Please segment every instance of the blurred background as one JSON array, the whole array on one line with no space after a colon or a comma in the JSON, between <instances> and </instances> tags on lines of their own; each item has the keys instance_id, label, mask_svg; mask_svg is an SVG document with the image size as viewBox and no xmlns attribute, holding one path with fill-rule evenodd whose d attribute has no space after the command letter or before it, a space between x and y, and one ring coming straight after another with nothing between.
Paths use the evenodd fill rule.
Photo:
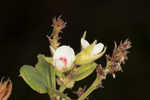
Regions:
<instances>
[{"instance_id":1,"label":"blurred background","mask_svg":"<svg viewBox=\"0 0 150 100\"><path fill-rule=\"evenodd\" d=\"M128 38L132 43L132 47L130 50L129 59L123 67L124 73L116 73L116 79L113 79L110 75L103 83L104 88L96 90L89 96L89 100L144 100L149 97L149 93L150 77L149 79L150 68L149 64L150 60L149 55L150 57L149 49L150 51L150 8L148 0L82 0L18 0L3 0L0 4L0 77L5 76L11 78L13 82L13 91L11 96L8 100L48 100L48 95L40 95L34 91L18 76L20 67L25 64L31 65L35 65L37 61L36 54L42 53L49 57L49 44L46 35L50 34L48 31L52 29L50 26L52 24L51 19L55 16L63 15L63 19L67 22L67 26L61 35L63 39L60 41L64 44L69 45L74 48L76 53L80 51L80 39L84 31L87 30L87 40L91 42L96 39L100 42L104 43L108 47L107 54L111 54L113 49L113 42L115 41L119 42ZM90 77L80 82L81 85L89 86L93 80L94 75L91 75Z\"/></svg>"}]
</instances>

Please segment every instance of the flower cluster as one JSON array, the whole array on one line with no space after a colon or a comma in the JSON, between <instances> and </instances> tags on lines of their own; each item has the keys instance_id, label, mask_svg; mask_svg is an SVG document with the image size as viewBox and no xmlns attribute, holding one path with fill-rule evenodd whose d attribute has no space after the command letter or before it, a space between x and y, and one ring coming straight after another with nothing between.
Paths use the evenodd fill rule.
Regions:
<instances>
[{"instance_id":1,"label":"flower cluster","mask_svg":"<svg viewBox=\"0 0 150 100\"><path fill-rule=\"evenodd\" d=\"M59 70L69 69L73 67L74 64L79 65L87 64L92 62L93 61L101 57L103 53L104 45L101 43L96 44L96 41L95 41L90 45L88 41L86 39L85 41L86 31L81 39L81 45L82 49L80 53L75 56L74 50L69 46L65 45L63 45L57 48L55 52L54 50L53 61L53 65Z\"/></svg>"}]
</instances>

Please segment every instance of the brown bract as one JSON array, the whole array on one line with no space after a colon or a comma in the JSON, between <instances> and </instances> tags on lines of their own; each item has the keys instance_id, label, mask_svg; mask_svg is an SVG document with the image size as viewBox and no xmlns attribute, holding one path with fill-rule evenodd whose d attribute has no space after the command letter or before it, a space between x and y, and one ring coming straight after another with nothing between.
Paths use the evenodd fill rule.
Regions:
<instances>
[{"instance_id":1,"label":"brown bract","mask_svg":"<svg viewBox=\"0 0 150 100\"><path fill-rule=\"evenodd\" d=\"M62 28L63 30L66 26L66 22L64 22L61 18L61 16L57 17L59 18L54 17L52 21L53 22L52 27L53 27L53 31L50 37L54 37L58 39L56 40L59 40L59 36L58 36L61 31L62 33Z\"/></svg>"},{"instance_id":2,"label":"brown bract","mask_svg":"<svg viewBox=\"0 0 150 100\"><path fill-rule=\"evenodd\" d=\"M11 93L12 89L12 83L10 79L7 80L3 82L2 81L1 79L0 86L0 100L7 100L9 97Z\"/></svg>"},{"instance_id":3,"label":"brown bract","mask_svg":"<svg viewBox=\"0 0 150 100\"><path fill-rule=\"evenodd\" d=\"M127 51L130 47L131 49L131 42L129 41L127 40L129 39L125 40L122 44L122 41L121 41L119 46L118 47L115 41L115 47L112 54L112 57L108 55L106 55L106 57L107 63L111 62L110 66L109 64L109 70L111 74L112 72L112 74L115 79L115 74L114 73L118 71L122 71L121 63L122 64L126 63L125 62L126 59L127 61L127 57L128 51Z\"/></svg>"},{"instance_id":4,"label":"brown bract","mask_svg":"<svg viewBox=\"0 0 150 100\"><path fill-rule=\"evenodd\" d=\"M96 69L97 75L97 76L102 78L105 79L106 77L106 73L105 73L103 68L101 64L99 64Z\"/></svg>"},{"instance_id":5,"label":"brown bract","mask_svg":"<svg viewBox=\"0 0 150 100\"><path fill-rule=\"evenodd\" d=\"M122 71L121 63L122 64L126 63L125 62L126 59L127 61L127 57L128 51L127 51L130 47L131 49L131 42L127 40L129 39L125 40L122 44L122 40L119 45L118 47L115 41L115 46L113 51L112 56L108 55L106 55L106 66L104 69L101 64L98 65L96 69L97 74L97 78L98 76L101 80L98 86L96 87L100 88L103 87L102 84L102 80L105 79L106 79L106 77L109 73L112 74L113 78L115 78L115 72Z\"/></svg>"},{"instance_id":6,"label":"brown bract","mask_svg":"<svg viewBox=\"0 0 150 100\"><path fill-rule=\"evenodd\" d=\"M52 21L53 22L52 26L55 28L58 27L56 28L60 28L60 30L64 29L66 26L66 22L64 22L61 18L61 16L57 17L59 18L54 17Z\"/></svg>"},{"instance_id":7,"label":"brown bract","mask_svg":"<svg viewBox=\"0 0 150 100\"><path fill-rule=\"evenodd\" d=\"M74 93L77 94L78 98L79 97L85 92L85 88L82 88L80 87L77 92Z\"/></svg>"}]
</instances>

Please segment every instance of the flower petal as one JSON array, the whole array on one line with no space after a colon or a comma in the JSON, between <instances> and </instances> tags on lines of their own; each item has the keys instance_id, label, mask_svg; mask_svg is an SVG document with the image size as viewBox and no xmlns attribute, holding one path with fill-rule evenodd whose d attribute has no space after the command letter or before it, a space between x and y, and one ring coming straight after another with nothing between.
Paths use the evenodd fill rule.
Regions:
<instances>
[{"instance_id":1,"label":"flower petal","mask_svg":"<svg viewBox=\"0 0 150 100\"><path fill-rule=\"evenodd\" d=\"M62 46L61 46L58 48L56 50L53 57L53 64L59 69L63 69L65 67L70 67L75 59L75 55L74 50L69 46L64 46L66 45ZM65 63L64 60L60 59L62 58L66 59Z\"/></svg>"},{"instance_id":2,"label":"flower petal","mask_svg":"<svg viewBox=\"0 0 150 100\"><path fill-rule=\"evenodd\" d=\"M91 55L96 55L102 51L104 47L105 46L101 43L99 43L95 45L91 53Z\"/></svg>"},{"instance_id":3,"label":"flower petal","mask_svg":"<svg viewBox=\"0 0 150 100\"><path fill-rule=\"evenodd\" d=\"M56 59L54 63L56 63L54 65L56 66L58 70L61 70L65 68L64 66L65 66L64 62L58 59Z\"/></svg>"},{"instance_id":4,"label":"flower petal","mask_svg":"<svg viewBox=\"0 0 150 100\"><path fill-rule=\"evenodd\" d=\"M83 49L89 46L90 45L88 41L82 38L81 39L81 45Z\"/></svg>"}]
</instances>

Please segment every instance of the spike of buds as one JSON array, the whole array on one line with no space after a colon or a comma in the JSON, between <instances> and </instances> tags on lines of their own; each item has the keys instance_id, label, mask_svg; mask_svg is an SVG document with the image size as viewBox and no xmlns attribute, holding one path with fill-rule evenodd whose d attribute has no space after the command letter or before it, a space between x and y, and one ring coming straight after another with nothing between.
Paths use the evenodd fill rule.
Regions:
<instances>
[{"instance_id":1,"label":"spike of buds","mask_svg":"<svg viewBox=\"0 0 150 100\"><path fill-rule=\"evenodd\" d=\"M112 57L108 55L106 55L107 67L109 67L109 69L110 73L114 76L112 77L115 78L115 72L119 71L123 71L122 70L121 64L124 64L126 59L127 59L127 57L128 51L127 51L130 47L131 49L131 43L131 42L127 40L129 39L125 40L122 44L122 41L121 41L119 46L118 47L115 41L114 45L115 43L115 47L112 54Z\"/></svg>"},{"instance_id":2,"label":"spike of buds","mask_svg":"<svg viewBox=\"0 0 150 100\"><path fill-rule=\"evenodd\" d=\"M52 34L49 36L47 36L48 39L52 47L55 49L61 44L58 42L61 37L59 37L59 33L63 31L62 30L66 27L66 22L64 22L61 18L61 16L57 17L59 18L54 17L52 20L53 24L51 25L53 28Z\"/></svg>"}]
</instances>

